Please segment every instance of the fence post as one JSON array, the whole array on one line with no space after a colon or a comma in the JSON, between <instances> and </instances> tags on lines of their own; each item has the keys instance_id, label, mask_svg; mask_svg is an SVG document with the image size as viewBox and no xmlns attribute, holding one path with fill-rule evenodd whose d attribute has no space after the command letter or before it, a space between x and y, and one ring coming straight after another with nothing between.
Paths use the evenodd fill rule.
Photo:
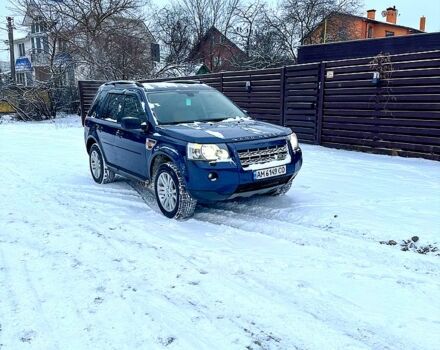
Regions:
<instances>
[{"instance_id":1,"label":"fence post","mask_svg":"<svg viewBox=\"0 0 440 350\"><path fill-rule=\"evenodd\" d=\"M283 66L280 71L280 100L281 120L281 125L284 126L285 126L286 122L285 117L285 82L286 66Z\"/></svg>"},{"instance_id":2,"label":"fence post","mask_svg":"<svg viewBox=\"0 0 440 350\"><path fill-rule=\"evenodd\" d=\"M223 86L223 73L221 73L220 78L220 89L222 90L220 90L223 94L223 89L224 91Z\"/></svg>"},{"instance_id":3,"label":"fence post","mask_svg":"<svg viewBox=\"0 0 440 350\"><path fill-rule=\"evenodd\" d=\"M323 114L324 105L325 85L326 63L321 61L320 66L318 80L318 103L316 104L317 108L316 115L317 115L316 126L316 134L315 141L319 146L321 143L322 132Z\"/></svg>"}]
</instances>

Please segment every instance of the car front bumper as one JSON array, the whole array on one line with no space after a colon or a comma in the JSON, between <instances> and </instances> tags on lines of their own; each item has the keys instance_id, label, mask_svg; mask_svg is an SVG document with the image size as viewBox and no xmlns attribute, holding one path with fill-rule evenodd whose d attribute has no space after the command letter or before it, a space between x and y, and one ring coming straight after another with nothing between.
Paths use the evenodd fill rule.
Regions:
<instances>
[{"instance_id":1,"label":"car front bumper","mask_svg":"<svg viewBox=\"0 0 440 350\"><path fill-rule=\"evenodd\" d=\"M200 161L187 161L185 179L187 183L187 188L190 194L196 199L201 202L221 201L231 199L238 197L248 197L254 195L267 193L285 184L293 179L298 173L302 165L302 152L300 148L290 152L291 158L290 162L286 164L286 173L282 175L259 180L254 180L253 171L242 169L241 165L234 162L221 162L212 164Z\"/></svg>"}]
</instances>

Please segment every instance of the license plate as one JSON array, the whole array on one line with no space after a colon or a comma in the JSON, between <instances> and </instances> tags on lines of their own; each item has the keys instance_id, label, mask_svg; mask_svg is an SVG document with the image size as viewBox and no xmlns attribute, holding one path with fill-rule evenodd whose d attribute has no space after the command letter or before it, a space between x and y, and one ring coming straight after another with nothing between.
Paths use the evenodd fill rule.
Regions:
<instances>
[{"instance_id":1,"label":"license plate","mask_svg":"<svg viewBox=\"0 0 440 350\"><path fill-rule=\"evenodd\" d=\"M254 179L256 180L268 178L286 174L286 166L284 165L280 166L254 171Z\"/></svg>"}]
</instances>

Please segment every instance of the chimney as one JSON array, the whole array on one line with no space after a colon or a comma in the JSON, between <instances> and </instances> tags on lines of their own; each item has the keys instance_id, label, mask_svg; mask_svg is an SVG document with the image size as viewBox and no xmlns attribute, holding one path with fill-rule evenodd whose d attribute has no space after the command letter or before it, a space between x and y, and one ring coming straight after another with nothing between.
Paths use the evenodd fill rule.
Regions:
<instances>
[{"instance_id":1,"label":"chimney","mask_svg":"<svg viewBox=\"0 0 440 350\"><path fill-rule=\"evenodd\" d=\"M374 9L369 9L371 10L367 10L367 18L373 20L375 20L375 16L376 10Z\"/></svg>"},{"instance_id":2,"label":"chimney","mask_svg":"<svg viewBox=\"0 0 440 350\"><path fill-rule=\"evenodd\" d=\"M386 9L386 22L394 24L396 24L397 20L397 11L395 6L394 6Z\"/></svg>"},{"instance_id":3,"label":"chimney","mask_svg":"<svg viewBox=\"0 0 440 350\"><path fill-rule=\"evenodd\" d=\"M427 17L424 16L420 17L420 23L419 27L420 31L421 31L425 32L426 26L426 18Z\"/></svg>"}]
</instances>

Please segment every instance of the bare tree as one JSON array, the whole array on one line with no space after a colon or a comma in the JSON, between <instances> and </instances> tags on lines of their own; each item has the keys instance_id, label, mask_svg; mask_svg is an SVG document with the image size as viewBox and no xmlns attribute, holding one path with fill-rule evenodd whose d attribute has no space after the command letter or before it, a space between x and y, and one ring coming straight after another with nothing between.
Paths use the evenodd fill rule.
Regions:
<instances>
[{"instance_id":1,"label":"bare tree","mask_svg":"<svg viewBox=\"0 0 440 350\"><path fill-rule=\"evenodd\" d=\"M233 27L231 31L232 37L238 45L242 47L246 55L251 56L251 49L256 32L260 29L262 24L264 25L265 15L267 8L266 4L262 0L258 0L255 2L244 4L237 6L235 15L236 19Z\"/></svg>"},{"instance_id":2,"label":"bare tree","mask_svg":"<svg viewBox=\"0 0 440 350\"><path fill-rule=\"evenodd\" d=\"M65 46L77 67L81 65L85 77L92 78L105 78L107 74L102 74L103 70L107 69L111 71L111 75L115 76L117 71L123 71L122 67L117 67L122 61L123 65L128 61L117 59L109 61L108 56L115 54L114 47L121 46L121 37L126 36L128 40L123 44L125 59L130 52L134 55L139 55L139 50L133 50L135 46L145 47L146 43L131 39L137 35L145 38L149 30L143 30L145 26L141 9L143 4L142 0L91 0L87 1L81 0L58 1L46 0L17 0L16 5L17 9L24 15L33 19L41 18L47 24L46 28L47 38L55 43L59 41L66 42ZM134 47L127 48L130 43ZM127 72L123 72L121 76L125 76ZM144 70L144 66L140 67Z\"/></svg>"},{"instance_id":3,"label":"bare tree","mask_svg":"<svg viewBox=\"0 0 440 350\"><path fill-rule=\"evenodd\" d=\"M281 0L280 4L274 7L269 6L266 0L179 0L172 3L157 11L154 21L155 25L155 32L160 40L166 62L158 73L162 73L169 69L174 69L190 64L192 55L188 56L192 49L204 36L211 27L215 27L240 47L246 53L238 59L234 59L233 65L239 68L259 68L279 66L283 64L296 62L297 49L303 38L333 13L352 13L357 10L360 0ZM332 28L331 34L325 38L329 41L348 38L352 29L347 25L347 21L333 21L324 22ZM210 52L209 58L216 53ZM216 49L222 43L216 43Z\"/></svg>"},{"instance_id":4,"label":"bare tree","mask_svg":"<svg viewBox=\"0 0 440 350\"><path fill-rule=\"evenodd\" d=\"M229 31L233 24L236 13L236 9L240 6L241 0L180 0L177 4L180 6L188 18L195 33L195 40L197 41L201 39L209 28L215 27L221 31L225 36Z\"/></svg>"},{"instance_id":5,"label":"bare tree","mask_svg":"<svg viewBox=\"0 0 440 350\"><path fill-rule=\"evenodd\" d=\"M115 16L107 19L108 25L101 31L101 35L94 40L94 54L92 57L95 61L87 66L93 67L93 72L89 72L88 75L100 79L112 80L129 79L142 79L150 76L153 68L151 52L151 44L154 40L152 35L145 24L142 20Z\"/></svg>"},{"instance_id":6,"label":"bare tree","mask_svg":"<svg viewBox=\"0 0 440 350\"><path fill-rule=\"evenodd\" d=\"M193 44L193 32L190 20L189 18L180 6L175 6L171 5L163 8L155 12L153 27L154 34L160 42L162 47L163 59L165 67L182 64L186 63L188 56Z\"/></svg>"},{"instance_id":7,"label":"bare tree","mask_svg":"<svg viewBox=\"0 0 440 350\"><path fill-rule=\"evenodd\" d=\"M156 73L156 75L173 75L191 71L194 67L196 63L196 59L190 55L191 51L194 47L205 35L210 28L214 27L225 35L232 31L236 18L238 6L242 0L182 0L175 1L157 10L153 11L151 18L153 32L161 44L161 51L163 59L162 63Z\"/></svg>"},{"instance_id":8,"label":"bare tree","mask_svg":"<svg viewBox=\"0 0 440 350\"><path fill-rule=\"evenodd\" d=\"M32 88L7 87L10 91L7 96L20 112L24 119L43 119L55 116L60 107L74 110L77 103L77 95L74 83L74 70L78 78L117 79L134 79L147 77L152 70L151 51L151 44L154 40L144 23L141 8L146 2L139 0L69 0L63 1L41 0L17 0L14 4L17 14L24 17L27 25L39 25L38 44L44 44L32 48L29 53L34 64L36 79Z\"/></svg>"},{"instance_id":9,"label":"bare tree","mask_svg":"<svg viewBox=\"0 0 440 350\"><path fill-rule=\"evenodd\" d=\"M359 7L360 0L283 0L278 7L271 12L267 14L267 20L274 31L276 31L287 53L291 60L296 61L296 55L297 49L303 39L316 28L318 24L322 22L333 13L356 13Z\"/></svg>"}]
</instances>

